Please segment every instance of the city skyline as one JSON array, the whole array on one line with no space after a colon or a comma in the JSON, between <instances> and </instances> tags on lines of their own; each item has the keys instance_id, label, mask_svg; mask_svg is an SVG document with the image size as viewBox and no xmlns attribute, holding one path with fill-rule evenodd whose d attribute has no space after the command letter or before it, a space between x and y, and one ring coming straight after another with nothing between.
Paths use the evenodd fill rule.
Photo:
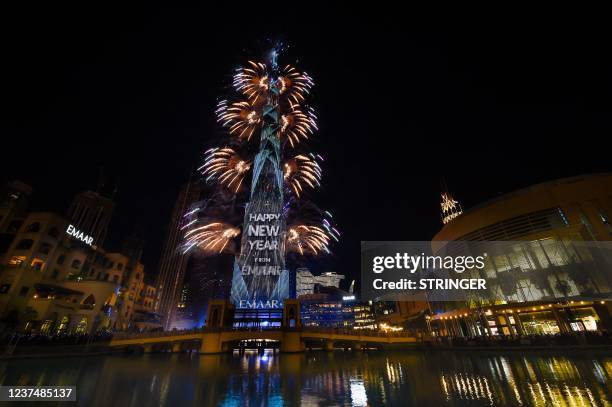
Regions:
<instances>
[{"instance_id":1,"label":"city skyline","mask_svg":"<svg viewBox=\"0 0 612 407\"><path fill-rule=\"evenodd\" d=\"M489 36L483 37L474 32L453 32L454 25L402 28L366 17L337 20L331 14L315 33L302 34L309 20L281 22L278 28L304 66L319 82L313 98L323 124L315 147L331 159L323 163L324 181L318 200L323 208L331 208L346 237L320 267L356 277L359 240L422 240L431 238L441 227L439 204L442 177L453 195L466 210L501 193L556 178L611 170L606 150L580 141L567 146L567 136L609 134L609 60L597 51L603 43L595 28L580 34L559 33L560 42L546 43L537 24L527 24L520 33L488 25ZM270 32L260 29L248 31L255 40L245 43L239 21L227 27L193 25L189 10L169 9L162 13L152 9L140 17L135 9L125 15L142 23L141 30L131 31L128 24L119 24L121 36L107 37L97 30L104 20L101 14L89 28L77 21L66 21L66 31L55 31L38 46L36 40L49 24L42 20L24 40L30 50L43 49L52 41L58 44L55 52L40 54L56 65L43 72L36 72L37 53L10 48L12 81L7 96L12 102L1 130L12 135L8 151L27 151L28 166L18 166L25 154L12 154L0 163L5 180L20 179L34 187L34 208L64 211L74 193L96 188L101 169L109 185L117 186L116 209L109 230L108 245L119 247L121 238L139 229L147 238L144 260L149 270L156 269L172 207L180 188L196 171L202 152L218 141L214 113L218 95L225 93L227 66L237 65L246 58L260 56ZM151 21L163 19L175 30L168 34ZM83 30L83 36L70 37L70 27ZM157 41L167 34L172 37L168 44ZM498 142L481 142L492 134ZM561 166L556 154L567 157ZM388 81L400 83L397 90ZM367 166L360 157L369 156ZM36 103L23 108L32 98Z\"/></svg>"}]
</instances>

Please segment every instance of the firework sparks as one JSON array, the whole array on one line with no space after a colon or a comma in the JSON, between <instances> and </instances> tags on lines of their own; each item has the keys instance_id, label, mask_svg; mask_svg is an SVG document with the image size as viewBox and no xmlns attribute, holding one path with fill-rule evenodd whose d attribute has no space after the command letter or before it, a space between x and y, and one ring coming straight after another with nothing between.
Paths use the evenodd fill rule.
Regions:
<instances>
[{"instance_id":1,"label":"firework sparks","mask_svg":"<svg viewBox=\"0 0 612 407\"><path fill-rule=\"evenodd\" d=\"M248 67L238 68L234 77L233 84L236 90L246 95L253 104L257 103L260 99L264 99L268 94L270 87L270 82L266 65L259 62L248 61L249 65Z\"/></svg>"},{"instance_id":2,"label":"firework sparks","mask_svg":"<svg viewBox=\"0 0 612 407\"><path fill-rule=\"evenodd\" d=\"M316 255L322 253L330 253L329 246L332 239L338 242L339 236L339 232L331 223L331 214L325 213L330 215L328 220L327 216L323 218L320 224L295 224L289 227L287 232L286 249L289 252L295 252L301 255L307 254Z\"/></svg>"},{"instance_id":3,"label":"firework sparks","mask_svg":"<svg viewBox=\"0 0 612 407\"><path fill-rule=\"evenodd\" d=\"M187 232L185 236L186 240L184 254L194 247L199 247L205 254L217 254L223 252L231 241L240 234L240 229L226 223L220 222L214 222L201 226L195 227Z\"/></svg>"},{"instance_id":4,"label":"firework sparks","mask_svg":"<svg viewBox=\"0 0 612 407\"><path fill-rule=\"evenodd\" d=\"M314 188L320 186L320 182L322 174L320 166L317 160L322 160L319 155L310 154L306 155L298 155L285 162L283 166L283 174L285 182L293 191L298 198L303 190L304 185Z\"/></svg>"},{"instance_id":5,"label":"firework sparks","mask_svg":"<svg viewBox=\"0 0 612 407\"><path fill-rule=\"evenodd\" d=\"M305 98L314 84L312 79L307 73L301 73L288 64L281 72L276 81L276 85L278 89L279 94L286 97L291 102L297 104L301 103Z\"/></svg>"},{"instance_id":6,"label":"firework sparks","mask_svg":"<svg viewBox=\"0 0 612 407\"><path fill-rule=\"evenodd\" d=\"M216 112L219 121L224 127L228 127L230 134L235 135L240 139L250 140L255 130L261 126L262 122L261 116L258 108L248 102L236 102L229 105L227 101L223 100L218 105Z\"/></svg>"},{"instance_id":7,"label":"firework sparks","mask_svg":"<svg viewBox=\"0 0 612 407\"><path fill-rule=\"evenodd\" d=\"M206 151L204 163L199 169L206 178L206 181L216 180L228 188L233 190L234 192L238 192L246 174L251 167L251 161L242 159L232 148L225 147L223 148L213 148Z\"/></svg>"},{"instance_id":8,"label":"firework sparks","mask_svg":"<svg viewBox=\"0 0 612 407\"><path fill-rule=\"evenodd\" d=\"M308 139L318 128L316 122L316 116L310 108L305 112L297 105L292 105L289 113L281 115L280 121L279 134L282 137L286 137L292 147L299 143L301 139Z\"/></svg>"}]
</instances>

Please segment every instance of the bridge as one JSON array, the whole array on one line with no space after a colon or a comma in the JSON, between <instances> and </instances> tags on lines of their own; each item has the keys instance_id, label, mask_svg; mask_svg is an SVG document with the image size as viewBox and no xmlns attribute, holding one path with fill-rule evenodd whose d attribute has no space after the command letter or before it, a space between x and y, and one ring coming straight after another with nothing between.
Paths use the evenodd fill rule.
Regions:
<instances>
[{"instance_id":1,"label":"bridge","mask_svg":"<svg viewBox=\"0 0 612 407\"><path fill-rule=\"evenodd\" d=\"M416 343L416 338L403 333L393 332L366 331L347 329L329 329L302 327L300 316L300 305L298 300L284 300L281 326L274 329L237 329L233 327L234 308L227 300L211 300L208 306L206 324L205 328L195 330L134 333L118 333L113 336L109 346L116 348L141 347L146 352L152 352L163 349L170 349L174 352L197 349L201 354L210 354L228 352L243 341L273 341L279 343L281 352L303 352L307 343L319 343L327 350L333 350L336 343L342 343L354 349L360 349L366 346L381 348Z\"/></svg>"},{"instance_id":2,"label":"bridge","mask_svg":"<svg viewBox=\"0 0 612 407\"><path fill-rule=\"evenodd\" d=\"M267 330L227 329L204 328L197 330L173 331L146 333L119 333L114 335L110 343L111 347L119 348L138 347L143 348L146 353L162 349L170 349L174 352L181 352L187 349L198 349L201 354L209 354L227 352L242 341L269 341L280 342L280 352L303 352L306 348L306 343L321 343L325 350L333 350L336 343L342 343L354 349L361 349L366 346L370 347L385 348L391 345L412 344L416 343L416 337L394 333L387 333L375 331L358 331L354 330L310 328Z\"/></svg>"}]
</instances>

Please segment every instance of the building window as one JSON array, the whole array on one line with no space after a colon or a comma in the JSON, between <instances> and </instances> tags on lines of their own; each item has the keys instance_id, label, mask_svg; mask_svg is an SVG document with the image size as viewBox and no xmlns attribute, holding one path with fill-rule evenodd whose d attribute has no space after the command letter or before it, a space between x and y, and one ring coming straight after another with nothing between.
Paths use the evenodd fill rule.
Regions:
<instances>
[{"instance_id":1,"label":"building window","mask_svg":"<svg viewBox=\"0 0 612 407\"><path fill-rule=\"evenodd\" d=\"M22 224L22 221L18 220L13 220L9 225L7 231L9 233L15 233L18 231Z\"/></svg>"},{"instance_id":2,"label":"building window","mask_svg":"<svg viewBox=\"0 0 612 407\"><path fill-rule=\"evenodd\" d=\"M32 246L34 242L32 239L22 239L17 245L15 249L16 250L29 250Z\"/></svg>"},{"instance_id":3,"label":"building window","mask_svg":"<svg viewBox=\"0 0 612 407\"><path fill-rule=\"evenodd\" d=\"M21 265L22 262L25 261L25 256L14 256L9 260L8 264L12 266L17 266Z\"/></svg>"},{"instance_id":4,"label":"building window","mask_svg":"<svg viewBox=\"0 0 612 407\"><path fill-rule=\"evenodd\" d=\"M62 265L65 261L66 256L62 254L62 255L59 256L56 263L59 265Z\"/></svg>"},{"instance_id":5,"label":"building window","mask_svg":"<svg viewBox=\"0 0 612 407\"><path fill-rule=\"evenodd\" d=\"M47 243L42 243L40 247L39 252L44 254L47 255L48 255L51 249L51 245Z\"/></svg>"},{"instance_id":6,"label":"building window","mask_svg":"<svg viewBox=\"0 0 612 407\"><path fill-rule=\"evenodd\" d=\"M123 270L123 264L121 263L117 263L117 269L119 270Z\"/></svg>"},{"instance_id":7,"label":"building window","mask_svg":"<svg viewBox=\"0 0 612 407\"><path fill-rule=\"evenodd\" d=\"M31 267L36 270L39 271L41 270L44 264L43 260L36 258L34 259L33 259L31 263Z\"/></svg>"},{"instance_id":8,"label":"building window","mask_svg":"<svg viewBox=\"0 0 612 407\"><path fill-rule=\"evenodd\" d=\"M59 236L59 232L58 228L54 227L53 227L49 229L48 234L50 236L54 238L57 238Z\"/></svg>"},{"instance_id":9,"label":"building window","mask_svg":"<svg viewBox=\"0 0 612 407\"><path fill-rule=\"evenodd\" d=\"M26 227L25 232L32 233L40 232L41 226L39 222L35 222L30 224Z\"/></svg>"},{"instance_id":10,"label":"building window","mask_svg":"<svg viewBox=\"0 0 612 407\"><path fill-rule=\"evenodd\" d=\"M137 281L138 280L140 279L140 273L136 273L135 277Z\"/></svg>"},{"instance_id":11,"label":"building window","mask_svg":"<svg viewBox=\"0 0 612 407\"><path fill-rule=\"evenodd\" d=\"M24 297L28 294L29 289L30 288L26 286L22 286L19 293L19 296Z\"/></svg>"},{"instance_id":12,"label":"building window","mask_svg":"<svg viewBox=\"0 0 612 407\"><path fill-rule=\"evenodd\" d=\"M72 261L71 267L74 269L79 269L81 266L81 261L77 259L76 259Z\"/></svg>"},{"instance_id":13,"label":"building window","mask_svg":"<svg viewBox=\"0 0 612 407\"><path fill-rule=\"evenodd\" d=\"M119 277L118 275L114 275L113 277L113 281L116 285L118 283Z\"/></svg>"}]
</instances>

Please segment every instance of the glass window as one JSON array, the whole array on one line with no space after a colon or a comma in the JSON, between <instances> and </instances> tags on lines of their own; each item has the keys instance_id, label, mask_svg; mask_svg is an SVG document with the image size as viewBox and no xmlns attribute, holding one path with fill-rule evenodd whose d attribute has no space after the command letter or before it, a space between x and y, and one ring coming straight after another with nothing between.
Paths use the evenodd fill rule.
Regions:
<instances>
[{"instance_id":1,"label":"glass window","mask_svg":"<svg viewBox=\"0 0 612 407\"><path fill-rule=\"evenodd\" d=\"M29 290L29 287L25 286L22 286L18 295L23 297L27 295Z\"/></svg>"},{"instance_id":2,"label":"glass window","mask_svg":"<svg viewBox=\"0 0 612 407\"><path fill-rule=\"evenodd\" d=\"M58 265L62 265L65 261L66 256L62 254L58 257L57 262Z\"/></svg>"},{"instance_id":3,"label":"glass window","mask_svg":"<svg viewBox=\"0 0 612 407\"><path fill-rule=\"evenodd\" d=\"M38 222L33 222L26 227L25 231L28 232L32 233L39 232L41 227L40 223Z\"/></svg>"},{"instance_id":4,"label":"glass window","mask_svg":"<svg viewBox=\"0 0 612 407\"><path fill-rule=\"evenodd\" d=\"M75 269L76 269L80 268L81 264L81 261L77 259L76 259L72 261L71 267Z\"/></svg>"}]
</instances>

